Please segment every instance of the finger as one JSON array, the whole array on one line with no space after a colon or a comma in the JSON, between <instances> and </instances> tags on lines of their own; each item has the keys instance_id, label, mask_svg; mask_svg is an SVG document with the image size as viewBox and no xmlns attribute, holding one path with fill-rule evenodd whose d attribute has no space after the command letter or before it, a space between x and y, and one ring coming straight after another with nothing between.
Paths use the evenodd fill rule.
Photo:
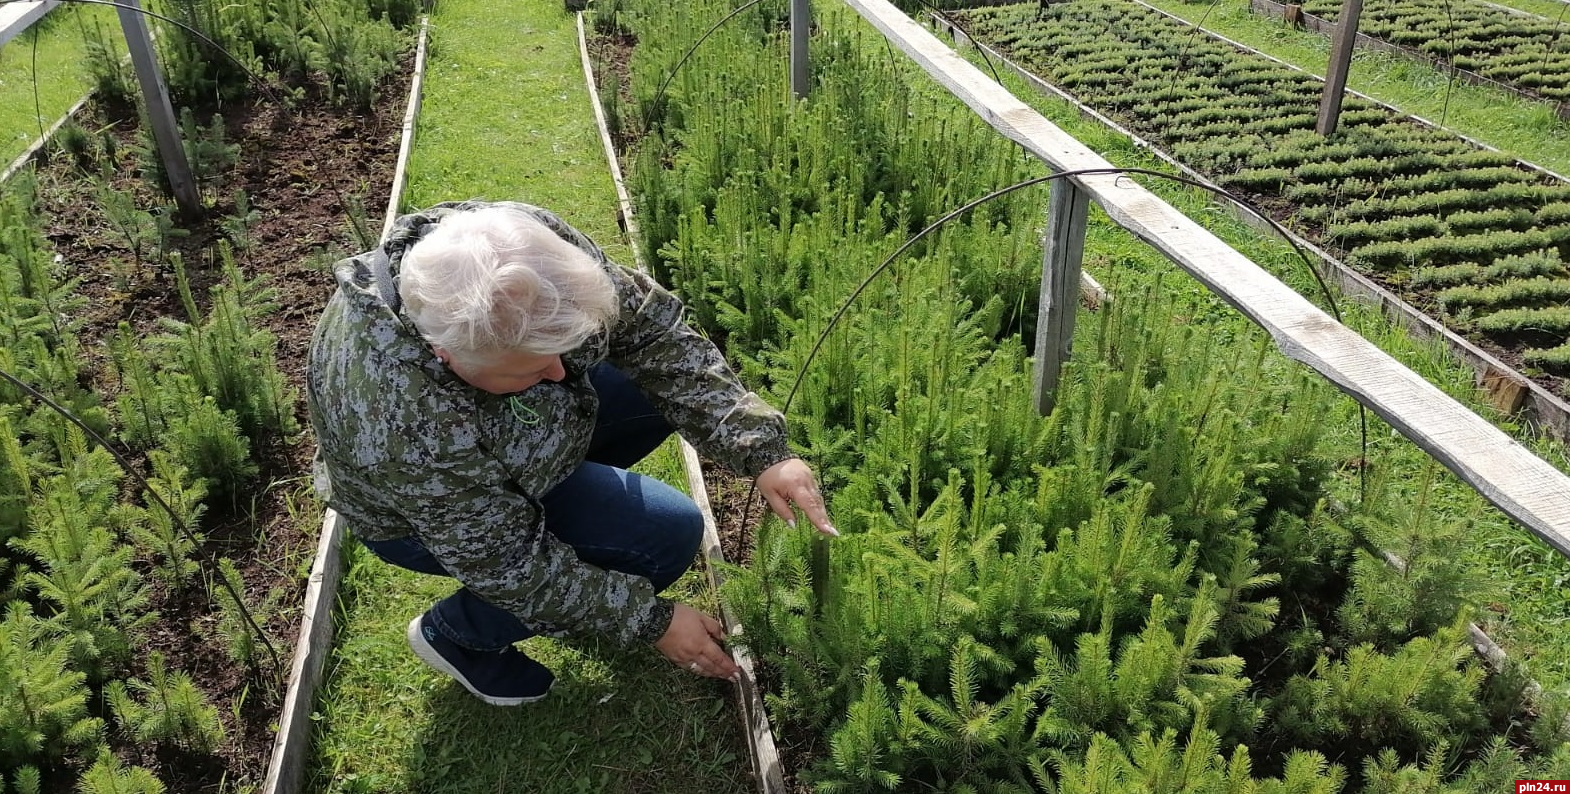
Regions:
<instances>
[{"instance_id":1,"label":"finger","mask_svg":"<svg viewBox=\"0 0 1570 794\"><path fill-rule=\"evenodd\" d=\"M815 486L805 490L804 494L794 500L810 522L823 534L837 537L839 533L830 520L826 508L825 502Z\"/></svg>"},{"instance_id":2,"label":"finger","mask_svg":"<svg viewBox=\"0 0 1570 794\"><path fill-rule=\"evenodd\" d=\"M716 646L706 653L701 666L708 675L718 678L731 678L739 673L739 668L725 651Z\"/></svg>"},{"instance_id":3,"label":"finger","mask_svg":"<svg viewBox=\"0 0 1570 794\"><path fill-rule=\"evenodd\" d=\"M795 518L794 514L785 498L771 490L764 490L763 494L772 511L791 528L795 527Z\"/></svg>"},{"instance_id":4,"label":"finger","mask_svg":"<svg viewBox=\"0 0 1570 794\"><path fill-rule=\"evenodd\" d=\"M717 620L710 618L704 621L704 627L707 632L716 642L723 643L726 637L726 633L723 625Z\"/></svg>"}]
</instances>

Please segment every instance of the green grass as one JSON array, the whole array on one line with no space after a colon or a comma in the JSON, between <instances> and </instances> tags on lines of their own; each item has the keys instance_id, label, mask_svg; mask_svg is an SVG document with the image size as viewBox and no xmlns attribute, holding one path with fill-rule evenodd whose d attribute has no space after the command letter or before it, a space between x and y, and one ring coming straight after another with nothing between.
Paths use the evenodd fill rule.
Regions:
<instances>
[{"instance_id":1,"label":"green grass","mask_svg":"<svg viewBox=\"0 0 1570 794\"><path fill-rule=\"evenodd\" d=\"M95 24L101 25L108 39L119 42L120 51L125 49L114 11L106 7L67 5L55 8L46 18L0 47L0 169L9 164L91 89L92 81L86 67L84 30Z\"/></svg>"},{"instance_id":2,"label":"green grass","mask_svg":"<svg viewBox=\"0 0 1570 794\"><path fill-rule=\"evenodd\" d=\"M1570 21L1570 3L1562 2L1562 0L1493 0L1496 4L1539 15L1552 20L1561 20Z\"/></svg>"},{"instance_id":3,"label":"green grass","mask_svg":"<svg viewBox=\"0 0 1570 794\"><path fill-rule=\"evenodd\" d=\"M1548 688L1564 689L1570 683L1570 562L1514 522L1454 476L1445 471L1436 479L1427 502L1434 506L1426 520L1467 525L1469 545L1455 550L1465 561L1477 586L1475 618L1513 658L1529 660L1532 674ZM1492 409L1473 383L1473 374L1438 342L1419 340L1388 324L1376 309L1338 294L1335 299L1347 325L1457 400L1511 432L1560 470L1570 470L1565 445L1533 438ZM1323 307L1329 307L1304 263L1286 243L1258 231L1198 191L1140 177L1140 181L1224 241ZM1419 487L1439 465L1427 454L1370 413L1368 458L1370 482L1383 483L1386 490L1373 496L1416 505ZM1117 165L1168 170L1160 161L1094 121L1083 118L1070 103L1047 98L1011 74L1004 74L1004 86L1061 128ZM1085 257L1085 269L1105 284L1113 280L1112 274L1171 272L1177 268L1129 233L1113 226L1098 208L1093 210ZM1350 463L1364 456L1356 403L1348 396L1337 416L1327 417L1326 452L1332 460ZM1217 298L1210 297L1211 311L1203 320L1219 334L1263 334ZM1350 466L1339 474L1334 491L1344 503L1359 499L1360 483ZM1200 294L1208 291L1194 279L1185 276L1162 280L1168 288Z\"/></svg>"},{"instance_id":4,"label":"green grass","mask_svg":"<svg viewBox=\"0 0 1570 794\"><path fill-rule=\"evenodd\" d=\"M1445 127L1562 174L1570 175L1570 123L1558 118L1546 103L1527 101L1502 91L1467 85L1459 80L1447 89L1449 80L1442 72L1396 55L1358 50L1354 56L1348 87ZM1296 30L1269 18L1249 13L1247 0L1232 0L1214 5L1178 0L1146 0L1151 5L1195 24L1203 19L1203 27L1321 76L1327 72L1330 39L1318 34Z\"/></svg>"},{"instance_id":5,"label":"green grass","mask_svg":"<svg viewBox=\"0 0 1570 794\"><path fill-rule=\"evenodd\" d=\"M558 673L557 684L546 701L518 708L488 707L414 658L403 639L407 620L453 590L452 580L415 574L384 564L349 542L338 639L315 717L314 756L308 792L668 792L672 794L746 791L754 787L738 718L726 695L729 685L678 671L651 647L628 650L588 641L529 640L523 648ZM619 238L614 193L583 82L573 21L556 0L529 0L508 4L443 0L432 20L434 39L405 209L470 197L522 200L552 209L596 239L613 256L628 262L629 250ZM639 469L683 488L685 483L673 445L669 443ZM713 610L700 573L690 571L676 586L679 597Z\"/></svg>"},{"instance_id":6,"label":"green grass","mask_svg":"<svg viewBox=\"0 0 1570 794\"><path fill-rule=\"evenodd\" d=\"M574 21L558 3L533 0L496 7L464 0L443 0L432 20L433 44L409 185L403 200L406 210L442 201L475 198L521 200L551 209L602 245L614 260L631 263L631 257L620 236L613 185L593 117L579 59Z\"/></svg>"}]
</instances>

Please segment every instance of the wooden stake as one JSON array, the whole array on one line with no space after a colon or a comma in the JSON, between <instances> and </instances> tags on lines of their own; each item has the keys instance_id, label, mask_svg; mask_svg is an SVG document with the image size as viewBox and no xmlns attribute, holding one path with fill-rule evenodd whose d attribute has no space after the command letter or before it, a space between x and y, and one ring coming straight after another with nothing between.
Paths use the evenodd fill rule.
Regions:
<instances>
[{"instance_id":1,"label":"wooden stake","mask_svg":"<svg viewBox=\"0 0 1570 794\"><path fill-rule=\"evenodd\" d=\"M1065 178L1052 183L1044 245L1043 274L1039 295L1040 313L1035 342L1035 396L1037 411L1045 417L1055 408L1055 392L1059 382L1062 366L1071 356L1073 333L1078 305L1089 196L1073 180Z\"/></svg>"},{"instance_id":2,"label":"wooden stake","mask_svg":"<svg viewBox=\"0 0 1570 794\"><path fill-rule=\"evenodd\" d=\"M1358 33L1359 19L1363 4L1362 0L1344 0L1333 39L1332 50L1316 127L1318 134L1327 136L1335 132L1337 128L1353 50Z\"/></svg>"},{"instance_id":3,"label":"wooden stake","mask_svg":"<svg viewBox=\"0 0 1570 794\"><path fill-rule=\"evenodd\" d=\"M166 86L159 69L138 0L119 0L117 12L128 46L158 150L170 182L170 189L182 213L188 217L199 217L202 213L202 203L179 134L179 129Z\"/></svg>"},{"instance_id":4,"label":"wooden stake","mask_svg":"<svg viewBox=\"0 0 1570 794\"><path fill-rule=\"evenodd\" d=\"M791 83L793 96L798 99L805 98L810 90L810 74L808 52L808 37L811 21L810 0L791 0L790 11L791 42L790 55Z\"/></svg>"}]
</instances>

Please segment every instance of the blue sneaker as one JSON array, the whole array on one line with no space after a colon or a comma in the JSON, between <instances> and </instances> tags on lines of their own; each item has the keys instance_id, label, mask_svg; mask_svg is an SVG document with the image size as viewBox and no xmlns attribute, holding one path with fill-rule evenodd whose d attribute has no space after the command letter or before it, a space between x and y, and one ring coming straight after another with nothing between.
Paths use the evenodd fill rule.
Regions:
<instances>
[{"instance_id":1,"label":"blue sneaker","mask_svg":"<svg viewBox=\"0 0 1570 794\"><path fill-rule=\"evenodd\" d=\"M407 639L415 655L435 669L453 678L476 697L489 704L499 706L514 706L541 700L547 695L554 682L554 676L549 669L511 646L499 651L475 651L462 647L443 636L425 614L414 618L408 625Z\"/></svg>"}]
</instances>

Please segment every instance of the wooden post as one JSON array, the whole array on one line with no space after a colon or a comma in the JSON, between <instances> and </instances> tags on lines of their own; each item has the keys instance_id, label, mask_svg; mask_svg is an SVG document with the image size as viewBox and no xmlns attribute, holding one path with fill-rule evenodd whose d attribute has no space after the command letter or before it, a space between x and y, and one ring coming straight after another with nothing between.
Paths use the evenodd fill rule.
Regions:
<instances>
[{"instance_id":1,"label":"wooden post","mask_svg":"<svg viewBox=\"0 0 1570 794\"><path fill-rule=\"evenodd\" d=\"M1342 102L1359 25L1359 19L1363 4L1362 0L1343 0L1342 9L1338 18L1316 128L1319 135L1327 136L1335 132L1338 125Z\"/></svg>"},{"instance_id":2,"label":"wooden post","mask_svg":"<svg viewBox=\"0 0 1570 794\"><path fill-rule=\"evenodd\" d=\"M790 56L791 84L793 95L796 99L806 98L810 89L810 74L808 54L808 37L811 21L810 0L791 0L790 9Z\"/></svg>"},{"instance_id":3,"label":"wooden post","mask_svg":"<svg viewBox=\"0 0 1570 794\"><path fill-rule=\"evenodd\" d=\"M1071 355L1073 334L1078 304L1088 208L1088 194L1070 179L1064 178L1052 182L1048 213L1048 224L1044 242L1043 272L1039 300L1040 309L1035 340L1035 395L1037 411L1044 416L1050 414L1055 406L1055 395L1063 364Z\"/></svg>"},{"instance_id":4,"label":"wooden post","mask_svg":"<svg viewBox=\"0 0 1570 794\"><path fill-rule=\"evenodd\" d=\"M138 0L118 0L117 12L128 46L158 150L169 178L171 191L181 211L189 217L198 217L202 211L201 200L179 136L179 130L167 89L158 66Z\"/></svg>"}]
</instances>

